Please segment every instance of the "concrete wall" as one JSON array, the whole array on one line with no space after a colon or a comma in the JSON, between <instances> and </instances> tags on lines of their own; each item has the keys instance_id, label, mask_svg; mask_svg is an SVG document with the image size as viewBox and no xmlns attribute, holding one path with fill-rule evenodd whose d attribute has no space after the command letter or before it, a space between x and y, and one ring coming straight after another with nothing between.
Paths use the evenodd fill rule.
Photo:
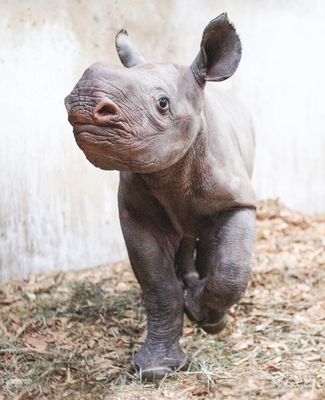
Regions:
<instances>
[{"instance_id":1,"label":"concrete wall","mask_svg":"<svg viewBox=\"0 0 325 400\"><path fill-rule=\"evenodd\" d=\"M325 27L324 23L325 3L320 0L245 0L208 0L122 1L102 0L89 1L65 0L0 0L0 184L0 281L25 277L32 273L84 267L117 260L126 256L117 218L116 192L118 180L117 173L99 171L88 163L76 145L66 118L63 100L87 66L97 60L119 63L114 47L114 35L122 27L127 28L134 41L138 43L148 60L185 63L190 63L197 52L202 30L208 21L223 11L227 11L241 35L244 50L242 63L234 78L226 84L234 86L253 113L256 124L258 147L254 180L259 197L281 197L289 206L308 212L325 212L325 126L324 95Z\"/></svg>"}]
</instances>

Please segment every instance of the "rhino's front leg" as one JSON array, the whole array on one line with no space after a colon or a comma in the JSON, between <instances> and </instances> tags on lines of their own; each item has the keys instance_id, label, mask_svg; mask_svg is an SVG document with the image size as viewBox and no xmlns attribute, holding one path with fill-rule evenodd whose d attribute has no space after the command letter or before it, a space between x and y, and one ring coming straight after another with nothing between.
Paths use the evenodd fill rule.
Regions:
<instances>
[{"instance_id":1,"label":"rhino's front leg","mask_svg":"<svg viewBox=\"0 0 325 400\"><path fill-rule=\"evenodd\" d=\"M173 370L183 368L186 363L186 357L179 344L179 339L182 332L184 305L184 299L182 286L176 276L174 262L175 253L179 240L175 234L170 228L166 220L160 220L160 216L149 201L146 205L145 210L131 210L120 197L119 202L121 226L126 243L131 264L143 292L147 316L147 336L145 342L133 360L136 367L140 372L143 378L147 380L160 379Z\"/></svg>"},{"instance_id":2,"label":"rhino's front leg","mask_svg":"<svg viewBox=\"0 0 325 400\"><path fill-rule=\"evenodd\" d=\"M197 251L197 267L200 274L200 279L194 288L188 290L185 307L190 318L197 321L202 328L209 333L218 333L227 325L227 310L241 299L247 287L250 277L253 248L255 240L255 225L256 215L255 210L247 209L226 211L219 215L216 221L207 222L206 231L201 235Z\"/></svg>"}]
</instances>

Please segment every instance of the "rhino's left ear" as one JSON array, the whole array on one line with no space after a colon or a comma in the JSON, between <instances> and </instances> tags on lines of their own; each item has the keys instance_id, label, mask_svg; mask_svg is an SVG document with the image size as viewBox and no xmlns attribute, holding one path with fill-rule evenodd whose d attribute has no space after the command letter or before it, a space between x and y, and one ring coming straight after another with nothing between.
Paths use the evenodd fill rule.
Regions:
<instances>
[{"instance_id":1,"label":"rhino's left ear","mask_svg":"<svg viewBox=\"0 0 325 400\"><path fill-rule=\"evenodd\" d=\"M117 33L115 42L117 51L120 59L123 65L128 68L141 64L145 63L144 59L140 53L130 40L126 30L121 30Z\"/></svg>"},{"instance_id":2,"label":"rhino's left ear","mask_svg":"<svg viewBox=\"0 0 325 400\"><path fill-rule=\"evenodd\" d=\"M234 27L230 22L226 13L223 13L209 23L203 33L200 50L196 58L192 64L191 69L196 79L200 85L204 85L205 81L222 81L230 77L236 70L241 58L241 44L240 39Z\"/></svg>"}]
</instances>

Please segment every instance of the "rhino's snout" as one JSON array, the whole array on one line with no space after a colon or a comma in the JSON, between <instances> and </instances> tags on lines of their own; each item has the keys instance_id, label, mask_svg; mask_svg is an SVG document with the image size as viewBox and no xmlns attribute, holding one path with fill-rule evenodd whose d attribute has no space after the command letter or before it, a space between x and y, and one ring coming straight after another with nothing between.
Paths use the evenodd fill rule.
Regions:
<instances>
[{"instance_id":1,"label":"rhino's snout","mask_svg":"<svg viewBox=\"0 0 325 400\"><path fill-rule=\"evenodd\" d=\"M83 104L80 100L76 102L71 102L69 95L65 100L65 104L68 114L68 119L71 125L80 124L86 124L107 125L120 120L122 115L121 111L119 107L116 103L109 99L102 99L98 104L92 105L87 103Z\"/></svg>"}]
</instances>

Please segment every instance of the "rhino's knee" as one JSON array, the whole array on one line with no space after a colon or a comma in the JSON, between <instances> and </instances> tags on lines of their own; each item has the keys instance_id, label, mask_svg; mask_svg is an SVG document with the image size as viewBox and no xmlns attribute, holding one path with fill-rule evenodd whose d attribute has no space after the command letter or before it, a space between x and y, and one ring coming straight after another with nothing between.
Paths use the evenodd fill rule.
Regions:
<instances>
[{"instance_id":1,"label":"rhino's knee","mask_svg":"<svg viewBox=\"0 0 325 400\"><path fill-rule=\"evenodd\" d=\"M206 279L205 290L205 299L210 306L220 312L228 310L233 305L239 302L245 293L250 280L250 265L242 264L240 266L228 265L227 272L222 274L218 273L214 274Z\"/></svg>"}]
</instances>

